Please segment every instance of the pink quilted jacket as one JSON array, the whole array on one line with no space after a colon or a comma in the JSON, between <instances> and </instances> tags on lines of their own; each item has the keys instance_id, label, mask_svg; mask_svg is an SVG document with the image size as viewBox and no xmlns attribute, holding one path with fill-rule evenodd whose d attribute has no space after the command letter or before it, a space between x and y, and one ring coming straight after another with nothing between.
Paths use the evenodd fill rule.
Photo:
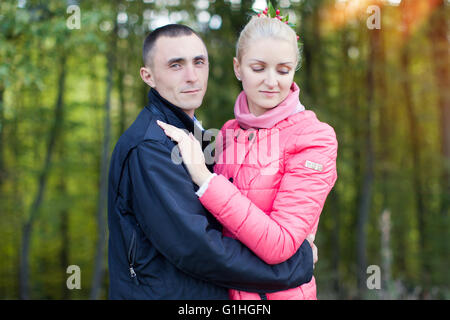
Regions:
<instances>
[{"instance_id":1,"label":"pink quilted jacket","mask_svg":"<svg viewBox=\"0 0 450 320\"><path fill-rule=\"evenodd\" d=\"M309 233L316 234L320 215L325 201L337 178L336 164L337 150L337 141L333 128L318 120L314 112L306 110L294 114L279 122L274 127L267 129L241 129L237 121L233 119L226 122L216 140L216 158L215 173L200 201L218 220L224 227L224 235L238 239L268 264L278 264L290 258L297 250ZM316 299L316 286L314 276L312 281L297 288L266 294L267 299ZM234 300L260 299L260 294L230 290L230 298Z\"/></svg>"}]
</instances>

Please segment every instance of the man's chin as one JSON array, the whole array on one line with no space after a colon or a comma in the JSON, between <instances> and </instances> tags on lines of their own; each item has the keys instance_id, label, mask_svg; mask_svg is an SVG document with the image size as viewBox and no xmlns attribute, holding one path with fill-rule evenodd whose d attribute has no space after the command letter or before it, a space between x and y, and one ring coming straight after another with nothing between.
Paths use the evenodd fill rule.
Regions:
<instances>
[{"instance_id":1,"label":"man's chin","mask_svg":"<svg viewBox=\"0 0 450 320\"><path fill-rule=\"evenodd\" d=\"M202 104L197 105L197 104L193 105L188 105L180 106L180 110L181 109L186 113L192 117L196 109L198 109L201 105Z\"/></svg>"},{"instance_id":2,"label":"man's chin","mask_svg":"<svg viewBox=\"0 0 450 320\"><path fill-rule=\"evenodd\" d=\"M178 106L182 109L185 110L193 110L197 109L201 106L202 102L201 100L200 102L196 101L198 102L186 103L185 102L182 106Z\"/></svg>"}]
</instances>

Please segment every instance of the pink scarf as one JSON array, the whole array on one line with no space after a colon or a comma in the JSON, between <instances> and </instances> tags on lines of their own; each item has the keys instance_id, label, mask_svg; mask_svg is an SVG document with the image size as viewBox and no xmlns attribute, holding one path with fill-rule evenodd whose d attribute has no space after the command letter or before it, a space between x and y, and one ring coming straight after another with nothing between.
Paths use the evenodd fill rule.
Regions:
<instances>
[{"instance_id":1,"label":"pink scarf","mask_svg":"<svg viewBox=\"0 0 450 320\"><path fill-rule=\"evenodd\" d=\"M300 89L294 81L291 86L289 95L277 106L267 111L263 114L257 117L250 113L247 102L247 98L244 91L241 92L237 98L234 108L235 117L239 124L243 129L256 128L271 128L276 124L293 114L305 110L304 106L299 102L299 95Z\"/></svg>"}]
</instances>

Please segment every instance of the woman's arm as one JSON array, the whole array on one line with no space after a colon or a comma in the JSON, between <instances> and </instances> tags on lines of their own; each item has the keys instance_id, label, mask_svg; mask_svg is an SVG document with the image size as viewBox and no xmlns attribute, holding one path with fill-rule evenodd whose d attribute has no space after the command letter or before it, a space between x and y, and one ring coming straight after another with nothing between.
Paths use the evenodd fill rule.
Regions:
<instances>
[{"instance_id":1,"label":"woman's arm","mask_svg":"<svg viewBox=\"0 0 450 320\"><path fill-rule=\"evenodd\" d=\"M220 175L211 179L206 190L200 199L203 205L233 234L263 260L270 264L275 264L285 261L293 255L317 223L325 201L337 178L336 166L337 143L333 128L324 124L319 131L315 128L313 132L303 132L300 141L306 141L306 143L297 143L294 153L286 155L285 171L271 211L268 215L261 210L224 177ZM313 166L319 163L322 167Z\"/></svg>"},{"instance_id":2,"label":"woman's arm","mask_svg":"<svg viewBox=\"0 0 450 320\"><path fill-rule=\"evenodd\" d=\"M285 171L270 214L268 215L257 207L252 201L242 194L238 188L221 175L213 177L209 182L205 192L199 199L202 203L217 219L223 225L260 258L270 264L277 264L290 258L298 249L318 220L327 196L336 181L336 163L337 143L334 131L330 126L323 124L318 131L317 126L312 133L303 132L300 140L309 142L305 144L297 143L293 153L286 155ZM188 159L194 157L189 154L191 148L180 147L181 154ZM310 163L318 163L322 165L321 171L316 170ZM170 129L164 131L171 137L176 135ZM202 169L199 173L190 175L201 176Z\"/></svg>"}]
</instances>

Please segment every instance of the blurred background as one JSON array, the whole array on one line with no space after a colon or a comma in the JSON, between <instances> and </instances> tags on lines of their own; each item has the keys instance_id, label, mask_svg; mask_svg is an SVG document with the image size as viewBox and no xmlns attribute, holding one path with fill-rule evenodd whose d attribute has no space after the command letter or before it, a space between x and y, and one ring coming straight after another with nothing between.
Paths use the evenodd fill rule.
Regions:
<instances>
[{"instance_id":1,"label":"blurred background","mask_svg":"<svg viewBox=\"0 0 450 320\"><path fill-rule=\"evenodd\" d=\"M265 9L265 0L129 0L61 1L1 0L0 9L0 299L106 299L108 290L106 194L109 157L118 138L146 104L148 88L140 79L142 42L149 31L169 23L185 23L199 32L207 45L210 57L210 77L207 95L197 115L205 128L220 128L225 121L233 117L234 101L241 88L232 71L232 60L238 34L255 9ZM319 299L450 299L449 234L450 172L449 0L282 0L271 2L294 22L302 44L303 63L295 78L301 89L300 97L303 104L335 129L339 143L338 162L338 180L323 209L316 240L320 258L315 270ZM81 288L69 290L66 281L72 274L66 269L71 265L79 266L81 273Z\"/></svg>"}]
</instances>

